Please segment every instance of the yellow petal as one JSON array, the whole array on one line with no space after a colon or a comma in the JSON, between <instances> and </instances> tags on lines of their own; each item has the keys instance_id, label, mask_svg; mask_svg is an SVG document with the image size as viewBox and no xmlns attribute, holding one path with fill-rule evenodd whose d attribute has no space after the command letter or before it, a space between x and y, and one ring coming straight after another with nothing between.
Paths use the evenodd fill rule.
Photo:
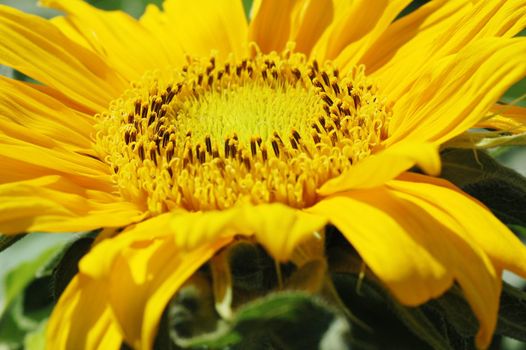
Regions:
<instances>
[{"instance_id":1,"label":"yellow petal","mask_svg":"<svg viewBox=\"0 0 526 350\"><path fill-rule=\"evenodd\" d=\"M168 55L158 37L154 36L137 21L127 14L120 11L106 11L100 10L83 1L77 0L41 0L40 3L45 6L55 8L66 13L65 22L69 22L69 26L58 26L64 28L71 38L76 36L70 32L73 27L83 39L89 43L91 49L104 58L106 63L129 80L135 80L141 77L147 70L163 68L171 63Z\"/></svg>"},{"instance_id":2,"label":"yellow petal","mask_svg":"<svg viewBox=\"0 0 526 350\"><path fill-rule=\"evenodd\" d=\"M427 69L429 62L433 62L452 54L457 53L465 47L483 38L500 37L511 38L526 26L526 2L522 0L468 1L450 0L448 5L440 11L443 16L436 18L436 22L430 24L429 30L425 27L409 40L403 44L382 68L375 72L374 76L382 80L382 84L393 100L397 100L406 92L410 90L414 80L420 76L423 70ZM453 9L458 6L457 10Z\"/></svg>"},{"instance_id":3,"label":"yellow petal","mask_svg":"<svg viewBox=\"0 0 526 350\"><path fill-rule=\"evenodd\" d=\"M82 117L58 101L51 97L34 89L27 85L20 82L2 77L0 77L0 133L5 126L10 127L22 126L27 129L27 137L31 137L35 135L45 135L50 139L56 141L60 141L65 147L74 146L69 148L76 149L82 148L86 149L91 148L92 142L89 135L95 131L92 127L94 119L88 116ZM16 126L9 125L16 124Z\"/></svg>"},{"instance_id":4,"label":"yellow petal","mask_svg":"<svg viewBox=\"0 0 526 350\"><path fill-rule=\"evenodd\" d=\"M526 39L520 38L508 39L491 38L477 41L456 54L443 59L434 64L429 64L425 72L412 87L410 91L396 102L393 109L394 114L390 126L388 143L404 139L442 143L458 135L474 125L485 116L487 112L510 86L526 74Z\"/></svg>"},{"instance_id":5,"label":"yellow petal","mask_svg":"<svg viewBox=\"0 0 526 350\"><path fill-rule=\"evenodd\" d=\"M162 35L161 40L174 42L167 47L176 47L176 53L182 52L192 55L208 56L214 50L218 50L221 57L225 58L231 52L239 56L245 50L247 33L247 25L242 2L235 0L218 1L214 0L200 0L188 1L168 0L163 3L164 13L160 12L151 5L141 19L141 23L147 28L158 35Z\"/></svg>"},{"instance_id":6,"label":"yellow petal","mask_svg":"<svg viewBox=\"0 0 526 350\"><path fill-rule=\"evenodd\" d=\"M401 51L406 51L405 45L412 45L413 51L417 47L426 47L431 38L441 34L441 28L448 22L452 23L462 15L461 9L469 4L471 0L439 0L427 3L411 13L393 22L368 50L360 60L366 67L368 74L374 72L386 64ZM402 69L406 69L411 68L403 66ZM418 45L412 43L418 41Z\"/></svg>"},{"instance_id":7,"label":"yellow petal","mask_svg":"<svg viewBox=\"0 0 526 350\"><path fill-rule=\"evenodd\" d=\"M114 227L125 226L132 222L140 220L144 214L133 204L124 202L110 193L86 189L58 176L49 176L36 179L0 185L0 233L13 234L24 232L75 232L92 230L102 227Z\"/></svg>"},{"instance_id":8,"label":"yellow petal","mask_svg":"<svg viewBox=\"0 0 526 350\"><path fill-rule=\"evenodd\" d=\"M57 304L54 308L47 327L46 336L46 348L51 349L61 350L72 349L96 350L101 349L116 350L121 347L122 337L109 307L102 283L100 281L94 280L77 275L69 284L61 296Z\"/></svg>"},{"instance_id":9,"label":"yellow petal","mask_svg":"<svg viewBox=\"0 0 526 350\"><path fill-rule=\"evenodd\" d=\"M397 190L411 195L424 201L429 205L449 214L454 219L440 220L446 225L459 225L464 227L464 231L454 230L464 234L465 239L479 246L487 254L498 269L506 269L526 278L526 248L522 242L485 207L480 203L445 180L416 174L406 173L400 178L405 181L392 181L388 185Z\"/></svg>"},{"instance_id":10,"label":"yellow petal","mask_svg":"<svg viewBox=\"0 0 526 350\"><path fill-rule=\"evenodd\" d=\"M291 15L292 17L290 34L288 40L296 42L295 51L309 54L314 45L332 21L337 11L338 7L333 0L303 0L301 1L296 1Z\"/></svg>"},{"instance_id":11,"label":"yellow petal","mask_svg":"<svg viewBox=\"0 0 526 350\"><path fill-rule=\"evenodd\" d=\"M308 211L327 217L342 233L356 249L367 265L403 304L415 306L423 303L444 293L451 286L453 279L458 281L481 324L477 342L480 346L487 346L491 340L496 323L501 282L484 251L475 244L465 240L448 226L444 225L430 212L416 203L385 188L363 191L355 191L325 199L313 207Z\"/></svg>"},{"instance_id":12,"label":"yellow petal","mask_svg":"<svg viewBox=\"0 0 526 350\"><path fill-rule=\"evenodd\" d=\"M284 49L289 38L291 27L291 17L296 1L292 0L269 0L265 1L260 1L255 7L256 10L250 24L248 36L249 40L257 43L262 52L281 51Z\"/></svg>"},{"instance_id":13,"label":"yellow petal","mask_svg":"<svg viewBox=\"0 0 526 350\"><path fill-rule=\"evenodd\" d=\"M91 277L107 281L110 286L111 304L130 344L147 349L151 347L161 315L169 300L186 279L223 246L227 244L237 235L253 236L260 243L278 260L287 260L295 247L325 225L326 220L317 216L301 212L283 205L273 204L260 206L247 206L230 209L226 211L172 214L168 213L138 224L114 238L101 241L80 263L80 271Z\"/></svg>"},{"instance_id":14,"label":"yellow petal","mask_svg":"<svg viewBox=\"0 0 526 350\"><path fill-rule=\"evenodd\" d=\"M358 62L360 58L367 49L386 29L402 9L410 3L410 0L384 0L378 1L358 0L349 3L343 10L343 13L337 17L323 35L313 50L313 55L320 60L330 59L334 59L339 55L337 62L341 65L344 63L353 64Z\"/></svg>"},{"instance_id":15,"label":"yellow petal","mask_svg":"<svg viewBox=\"0 0 526 350\"><path fill-rule=\"evenodd\" d=\"M397 180L389 183L389 187L393 188L396 196L411 202L425 211L443 225L447 227L460 238L477 250L484 252L496 268L496 277L500 278L500 272L504 269L509 269L523 276L526 276L526 247L502 224L485 208L467 195L462 193L443 180L415 174L407 174L402 177L404 181ZM478 285L476 279L480 279L484 276L475 274L471 278L467 276L461 276L469 279L463 283L461 277L457 277L471 306L480 322L481 327L477 336L477 343L479 347L486 348L491 341L496 322L498 310L498 300L500 292L500 281L491 288Z\"/></svg>"},{"instance_id":16,"label":"yellow petal","mask_svg":"<svg viewBox=\"0 0 526 350\"><path fill-rule=\"evenodd\" d=\"M349 170L337 177L328 181L318 190L318 194L324 196L339 192L343 192L351 189L364 188L371 188L380 186L387 181L396 177L403 172L416 165L422 168L426 173L436 175L440 172L440 160L437 147L428 143L411 143L401 142L367 158L352 166Z\"/></svg>"},{"instance_id":17,"label":"yellow petal","mask_svg":"<svg viewBox=\"0 0 526 350\"><path fill-rule=\"evenodd\" d=\"M524 107L512 105L500 105L496 104L490 111L488 115L476 124L476 128L487 128L510 132L514 134L517 134L526 132L526 108Z\"/></svg>"},{"instance_id":18,"label":"yellow petal","mask_svg":"<svg viewBox=\"0 0 526 350\"><path fill-rule=\"evenodd\" d=\"M326 221L319 217L277 203L257 206L248 205L221 211L200 212L174 216L171 229L175 232L184 226L185 234L176 234L175 238L177 246L190 250L220 236L231 236L237 234L249 236L254 236L257 241L264 246L275 259L285 261L289 259L295 247L308 238L325 225Z\"/></svg>"},{"instance_id":19,"label":"yellow petal","mask_svg":"<svg viewBox=\"0 0 526 350\"><path fill-rule=\"evenodd\" d=\"M125 88L124 82L118 77L108 67L96 54L71 41L66 37L51 23L39 17L25 14L6 6L0 6L0 58L0 63L12 67L45 84L53 87L70 96L78 102L94 111L106 108L110 100L119 95Z\"/></svg>"}]
</instances>

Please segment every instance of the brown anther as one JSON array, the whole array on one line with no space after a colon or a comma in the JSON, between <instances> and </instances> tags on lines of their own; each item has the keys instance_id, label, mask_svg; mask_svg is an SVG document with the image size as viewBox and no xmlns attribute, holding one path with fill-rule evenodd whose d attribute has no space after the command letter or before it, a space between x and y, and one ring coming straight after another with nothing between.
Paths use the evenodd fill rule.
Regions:
<instances>
[{"instance_id":1,"label":"brown anther","mask_svg":"<svg viewBox=\"0 0 526 350\"><path fill-rule=\"evenodd\" d=\"M205 143L207 152L210 154L212 154L212 147L211 140L210 136L207 135L205 138Z\"/></svg>"},{"instance_id":2,"label":"brown anther","mask_svg":"<svg viewBox=\"0 0 526 350\"><path fill-rule=\"evenodd\" d=\"M321 139L318 133L313 132L312 135L313 140L315 144L317 144L321 142Z\"/></svg>"},{"instance_id":3,"label":"brown anther","mask_svg":"<svg viewBox=\"0 0 526 350\"><path fill-rule=\"evenodd\" d=\"M224 152L225 158L228 158L230 154L230 139L226 139L224 143Z\"/></svg>"},{"instance_id":4,"label":"brown anther","mask_svg":"<svg viewBox=\"0 0 526 350\"><path fill-rule=\"evenodd\" d=\"M173 143L169 143L167 147L164 149L166 150L165 153L166 160L169 162L172 158L174 154L174 145Z\"/></svg>"},{"instance_id":5,"label":"brown anther","mask_svg":"<svg viewBox=\"0 0 526 350\"><path fill-rule=\"evenodd\" d=\"M261 153L263 161L267 161L268 157L268 152L265 146L264 145L261 149Z\"/></svg>"},{"instance_id":6,"label":"brown anther","mask_svg":"<svg viewBox=\"0 0 526 350\"><path fill-rule=\"evenodd\" d=\"M157 167L157 154L156 147L151 147L153 148L150 148L149 152L150 158L154 163Z\"/></svg>"},{"instance_id":7,"label":"brown anther","mask_svg":"<svg viewBox=\"0 0 526 350\"><path fill-rule=\"evenodd\" d=\"M239 78L241 76L241 72L242 70L241 66L237 66L239 67L236 67L236 74Z\"/></svg>"},{"instance_id":8,"label":"brown anther","mask_svg":"<svg viewBox=\"0 0 526 350\"><path fill-rule=\"evenodd\" d=\"M318 72L319 70L319 66L317 60L313 60L312 65L313 68L315 72Z\"/></svg>"},{"instance_id":9,"label":"brown anther","mask_svg":"<svg viewBox=\"0 0 526 350\"><path fill-rule=\"evenodd\" d=\"M250 171L251 169L251 165L250 158L248 157L243 157L243 162L247 170Z\"/></svg>"},{"instance_id":10,"label":"brown anther","mask_svg":"<svg viewBox=\"0 0 526 350\"><path fill-rule=\"evenodd\" d=\"M300 143L301 136L300 135L298 132L299 131L293 130L292 131L292 135L297 143Z\"/></svg>"},{"instance_id":11,"label":"brown anther","mask_svg":"<svg viewBox=\"0 0 526 350\"><path fill-rule=\"evenodd\" d=\"M250 142L251 153L253 157L256 155L257 151L256 145L256 141L255 138L252 138Z\"/></svg>"},{"instance_id":12,"label":"brown anther","mask_svg":"<svg viewBox=\"0 0 526 350\"><path fill-rule=\"evenodd\" d=\"M274 79L276 80L278 79L278 75L277 71L273 70L272 69L272 73L271 73Z\"/></svg>"},{"instance_id":13,"label":"brown anther","mask_svg":"<svg viewBox=\"0 0 526 350\"><path fill-rule=\"evenodd\" d=\"M150 126L157 118L157 113L155 112L151 112L149 117L148 120L148 126Z\"/></svg>"},{"instance_id":14,"label":"brown anther","mask_svg":"<svg viewBox=\"0 0 526 350\"><path fill-rule=\"evenodd\" d=\"M267 71L268 70L264 69L261 71L262 77L265 81L266 79L267 81L268 77Z\"/></svg>"},{"instance_id":15,"label":"brown anther","mask_svg":"<svg viewBox=\"0 0 526 350\"><path fill-rule=\"evenodd\" d=\"M241 63L241 67L244 71L247 67L247 59L243 59Z\"/></svg>"},{"instance_id":16,"label":"brown anther","mask_svg":"<svg viewBox=\"0 0 526 350\"><path fill-rule=\"evenodd\" d=\"M212 86L213 85L214 77L213 75L210 75L207 81L207 85L210 86Z\"/></svg>"},{"instance_id":17,"label":"brown anther","mask_svg":"<svg viewBox=\"0 0 526 350\"><path fill-rule=\"evenodd\" d=\"M341 91L339 86L335 81L332 85L332 88L334 92L338 95L339 95Z\"/></svg>"},{"instance_id":18,"label":"brown anther","mask_svg":"<svg viewBox=\"0 0 526 350\"><path fill-rule=\"evenodd\" d=\"M277 156L275 157L279 157L280 152L278 144L276 140L272 140L272 142L271 142L274 153Z\"/></svg>"},{"instance_id":19,"label":"brown anther","mask_svg":"<svg viewBox=\"0 0 526 350\"><path fill-rule=\"evenodd\" d=\"M198 76L197 83L199 85L201 85L203 80L203 74L199 74Z\"/></svg>"},{"instance_id":20,"label":"brown anther","mask_svg":"<svg viewBox=\"0 0 526 350\"><path fill-rule=\"evenodd\" d=\"M134 114L130 113L128 116L127 121L130 125L131 124L134 122Z\"/></svg>"},{"instance_id":21,"label":"brown anther","mask_svg":"<svg viewBox=\"0 0 526 350\"><path fill-rule=\"evenodd\" d=\"M290 137L290 141L292 148L296 149L297 151L298 147L298 144L294 137Z\"/></svg>"},{"instance_id":22,"label":"brown anther","mask_svg":"<svg viewBox=\"0 0 526 350\"><path fill-rule=\"evenodd\" d=\"M126 130L124 136L125 143L128 144L130 143L130 131L128 130Z\"/></svg>"},{"instance_id":23,"label":"brown anther","mask_svg":"<svg viewBox=\"0 0 526 350\"><path fill-rule=\"evenodd\" d=\"M148 103L143 103L141 107L141 117L144 119L146 119L148 111Z\"/></svg>"},{"instance_id":24,"label":"brown anther","mask_svg":"<svg viewBox=\"0 0 526 350\"><path fill-rule=\"evenodd\" d=\"M225 65L225 73L228 75L230 75L230 65L231 64L227 63Z\"/></svg>"},{"instance_id":25,"label":"brown anther","mask_svg":"<svg viewBox=\"0 0 526 350\"><path fill-rule=\"evenodd\" d=\"M294 68L292 71L292 73L298 81L299 79L300 81L301 75L301 73L299 69L298 68Z\"/></svg>"},{"instance_id":26,"label":"brown anther","mask_svg":"<svg viewBox=\"0 0 526 350\"><path fill-rule=\"evenodd\" d=\"M324 94L323 94L321 98L328 104L326 105L332 106L334 102L333 101L328 95Z\"/></svg>"},{"instance_id":27,"label":"brown anther","mask_svg":"<svg viewBox=\"0 0 526 350\"><path fill-rule=\"evenodd\" d=\"M262 142L262 138L259 136L257 136L256 139L256 141L259 147L261 147Z\"/></svg>"},{"instance_id":28,"label":"brown anther","mask_svg":"<svg viewBox=\"0 0 526 350\"><path fill-rule=\"evenodd\" d=\"M335 130L333 130L329 132L329 135L333 146L335 146L338 141L337 131Z\"/></svg>"},{"instance_id":29,"label":"brown anther","mask_svg":"<svg viewBox=\"0 0 526 350\"><path fill-rule=\"evenodd\" d=\"M160 110L159 115L160 118L164 117L168 111L168 107L167 105L163 105Z\"/></svg>"},{"instance_id":30,"label":"brown anther","mask_svg":"<svg viewBox=\"0 0 526 350\"><path fill-rule=\"evenodd\" d=\"M169 140L170 134L169 132L164 132L163 136L162 137L162 146L165 147L166 147L167 144Z\"/></svg>"},{"instance_id":31,"label":"brown anther","mask_svg":"<svg viewBox=\"0 0 526 350\"><path fill-rule=\"evenodd\" d=\"M357 95L353 95L352 98L353 96L353 100L356 107L360 106L361 102L361 100L359 96Z\"/></svg>"},{"instance_id":32,"label":"brown anther","mask_svg":"<svg viewBox=\"0 0 526 350\"><path fill-rule=\"evenodd\" d=\"M247 72L250 78L252 78L253 74L253 68L252 66L248 66L247 68Z\"/></svg>"},{"instance_id":33,"label":"brown anther","mask_svg":"<svg viewBox=\"0 0 526 350\"><path fill-rule=\"evenodd\" d=\"M330 86L330 81L328 76L326 72L324 70L322 73L321 71L321 76L326 86Z\"/></svg>"},{"instance_id":34,"label":"brown anther","mask_svg":"<svg viewBox=\"0 0 526 350\"><path fill-rule=\"evenodd\" d=\"M142 103L140 99L139 99L135 101L135 115L139 115L141 110L141 107Z\"/></svg>"},{"instance_id":35,"label":"brown anther","mask_svg":"<svg viewBox=\"0 0 526 350\"><path fill-rule=\"evenodd\" d=\"M236 146L237 142L231 142L230 145L230 154L231 158L236 158L237 151L237 147Z\"/></svg>"},{"instance_id":36,"label":"brown anther","mask_svg":"<svg viewBox=\"0 0 526 350\"><path fill-rule=\"evenodd\" d=\"M314 86L320 89L325 92L325 89L322 83L316 78L314 78L313 83Z\"/></svg>"},{"instance_id":37,"label":"brown anther","mask_svg":"<svg viewBox=\"0 0 526 350\"><path fill-rule=\"evenodd\" d=\"M144 148L143 144L139 144L137 150L137 152L142 162L143 160L144 162L145 156Z\"/></svg>"}]
</instances>

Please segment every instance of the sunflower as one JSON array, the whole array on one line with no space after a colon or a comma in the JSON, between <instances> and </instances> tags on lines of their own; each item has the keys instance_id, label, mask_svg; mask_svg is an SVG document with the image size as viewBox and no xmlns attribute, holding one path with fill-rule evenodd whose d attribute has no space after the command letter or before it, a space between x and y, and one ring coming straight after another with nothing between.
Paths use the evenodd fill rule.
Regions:
<instances>
[{"instance_id":1,"label":"sunflower","mask_svg":"<svg viewBox=\"0 0 526 350\"><path fill-rule=\"evenodd\" d=\"M93 249L80 261L79 271L61 296L48 325L47 346L51 349L118 349L123 341L136 348L151 349L163 310L184 282L224 247L243 236L258 243L276 260L302 262L294 257L302 247L320 241L325 225L334 225L354 247L366 265L400 303L414 307L436 297L458 283L478 320L477 347L488 347L496 325L502 273L505 269L526 277L526 250L519 240L479 202L438 176L440 169L439 146L478 125L497 128L524 120L524 111L488 118L503 92L526 74L526 38L514 37L526 25L526 1L434 0L406 16L398 16L411 1L269 0L255 1L248 21L241 0L165 0L162 10L151 5L138 21L120 12L103 12L79 0L41 0L42 5L63 11L66 16L45 20L1 5L0 10L0 64L12 67L39 82L30 84L0 77L0 233L87 231L106 227Z\"/></svg>"}]
</instances>

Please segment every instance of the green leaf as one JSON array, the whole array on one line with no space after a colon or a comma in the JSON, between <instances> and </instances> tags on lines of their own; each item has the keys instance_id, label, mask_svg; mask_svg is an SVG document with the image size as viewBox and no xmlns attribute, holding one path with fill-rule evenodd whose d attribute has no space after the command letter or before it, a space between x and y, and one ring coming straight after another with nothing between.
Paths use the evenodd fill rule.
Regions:
<instances>
[{"instance_id":1,"label":"green leaf","mask_svg":"<svg viewBox=\"0 0 526 350\"><path fill-rule=\"evenodd\" d=\"M247 19L250 19L250 13L252 8L253 2L253 0L243 0L243 4L245 11L245 12Z\"/></svg>"},{"instance_id":2,"label":"green leaf","mask_svg":"<svg viewBox=\"0 0 526 350\"><path fill-rule=\"evenodd\" d=\"M526 179L514 170L501 165L484 151L461 149L447 149L441 153L442 161L442 172L441 176L455 184L490 208L495 215L506 224L526 226Z\"/></svg>"},{"instance_id":3,"label":"green leaf","mask_svg":"<svg viewBox=\"0 0 526 350\"><path fill-rule=\"evenodd\" d=\"M349 334L350 327L345 319L321 300L308 294L300 292L276 292L243 306L236 314L233 322L224 326L222 330L214 334L192 339L186 346L197 347L204 347L214 349L257 349L282 348L294 350L313 348L313 345L323 342L331 344L346 344L350 343ZM333 330L339 327L339 332Z\"/></svg>"},{"instance_id":4,"label":"green leaf","mask_svg":"<svg viewBox=\"0 0 526 350\"><path fill-rule=\"evenodd\" d=\"M525 96L526 88L526 79L523 79L518 82L512 86L511 86L502 99L503 102L507 103L516 104L522 106L526 106L526 100Z\"/></svg>"},{"instance_id":5,"label":"green leaf","mask_svg":"<svg viewBox=\"0 0 526 350\"><path fill-rule=\"evenodd\" d=\"M40 254L38 257L31 261L22 264L8 273L5 278L5 297L4 302L0 311L0 317L3 313L15 299L19 295L24 291L24 290L36 276L40 268L48 262L59 252L61 247L60 246L49 248Z\"/></svg>"}]
</instances>

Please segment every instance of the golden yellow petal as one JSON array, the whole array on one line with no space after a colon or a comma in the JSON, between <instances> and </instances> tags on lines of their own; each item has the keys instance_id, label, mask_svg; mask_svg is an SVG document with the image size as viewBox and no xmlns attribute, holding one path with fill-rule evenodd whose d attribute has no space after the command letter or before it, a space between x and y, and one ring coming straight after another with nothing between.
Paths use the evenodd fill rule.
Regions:
<instances>
[{"instance_id":1,"label":"golden yellow petal","mask_svg":"<svg viewBox=\"0 0 526 350\"><path fill-rule=\"evenodd\" d=\"M29 15L5 6L0 6L0 58L0 63L12 67L45 84L53 87L72 97L79 103L93 110L99 110L106 107L110 100L122 92L125 87L124 83L104 62L100 57L68 39L53 25L49 22L36 16Z\"/></svg>"},{"instance_id":2,"label":"golden yellow petal","mask_svg":"<svg viewBox=\"0 0 526 350\"><path fill-rule=\"evenodd\" d=\"M81 116L53 98L32 88L24 83L2 77L0 77L0 132L6 133L6 128L13 129L18 128L25 131L25 135L18 135L21 139L32 143L31 138L44 136L51 141L59 141L62 146L72 150L88 152L92 145L90 134L94 133L92 117L87 116Z\"/></svg>"},{"instance_id":3,"label":"golden yellow petal","mask_svg":"<svg viewBox=\"0 0 526 350\"><path fill-rule=\"evenodd\" d=\"M95 350L101 349L116 350L121 347L122 337L109 306L102 282L77 275L69 284L61 296L57 304L54 308L47 327L46 338L46 345L48 349L61 350L72 349Z\"/></svg>"},{"instance_id":4,"label":"golden yellow petal","mask_svg":"<svg viewBox=\"0 0 526 350\"><path fill-rule=\"evenodd\" d=\"M410 0L385 0L379 1L359 0L351 2L341 10L342 12L327 29L316 45L313 50L313 56L320 60L331 59L338 57L337 63L353 64L359 62L360 58L365 52L386 29L396 17L410 2Z\"/></svg>"},{"instance_id":5,"label":"golden yellow petal","mask_svg":"<svg viewBox=\"0 0 526 350\"><path fill-rule=\"evenodd\" d=\"M160 36L162 41L172 41L174 44L167 43L167 47L178 47L174 59L181 60L180 52L194 55L209 56L211 51L215 50L219 51L219 56L225 58L230 52L239 55L246 49L247 25L242 3L241 1L233 0L218 1L214 0L200 0L188 1L168 0L163 3L164 13L160 12L151 5L141 19L141 23L148 29Z\"/></svg>"},{"instance_id":6,"label":"golden yellow petal","mask_svg":"<svg viewBox=\"0 0 526 350\"><path fill-rule=\"evenodd\" d=\"M398 54L407 50L405 46L410 45L413 50L419 50L427 47L433 38L441 34L441 29L448 23L452 23L457 20L462 14L461 9L470 4L470 0L440 0L427 3L411 13L392 23L367 51L359 62L366 65L368 75L371 74L392 60ZM404 66L402 69L413 68Z\"/></svg>"},{"instance_id":7,"label":"golden yellow petal","mask_svg":"<svg viewBox=\"0 0 526 350\"><path fill-rule=\"evenodd\" d=\"M510 86L526 75L526 39L522 38L507 39L497 38L488 38L472 43L457 54L427 65L425 72L404 96L397 100L393 109L393 117L390 126L388 143L404 140L432 141L442 143L458 135L474 125L485 116L488 111Z\"/></svg>"},{"instance_id":8,"label":"golden yellow petal","mask_svg":"<svg viewBox=\"0 0 526 350\"><path fill-rule=\"evenodd\" d=\"M511 38L526 26L526 0L469 1L464 5L464 1L451 0L449 4L441 11L443 16L437 17L437 23L432 25L432 29L421 31L397 50L393 57L380 69L373 75L382 80L382 84L391 97L396 100L410 89L415 79L419 77L422 71L427 69L429 63L456 53L472 43L484 38L498 37ZM458 10L453 10L458 3Z\"/></svg>"},{"instance_id":9,"label":"golden yellow petal","mask_svg":"<svg viewBox=\"0 0 526 350\"><path fill-rule=\"evenodd\" d=\"M416 306L440 295L450 287L453 280L458 281L481 324L476 343L482 346L487 346L491 340L496 323L500 290L500 278L495 271L484 251L469 241L463 239L449 227L443 224L437 217L414 202L383 187L374 190L362 191L355 191L325 199L308 211L327 217L342 233L356 249L367 265L403 304Z\"/></svg>"},{"instance_id":10,"label":"golden yellow petal","mask_svg":"<svg viewBox=\"0 0 526 350\"><path fill-rule=\"evenodd\" d=\"M66 30L70 37L75 36L71 34L71 28L77 29L78 34L88 42L91 49L97 53L114 71L118 72L128 80L137 80L148 70L163 68L170 65L169 53L164 50L159 38L153 35L137 21L127 14L120 11L106 11L100 10L83 1L77 0L40 0L42 5L58 9L66 13L66 21L71 25L58 27Z\"/></svg>"},{"instance_id":11,"label":"golden yellow petal","mask_svg":"<svg viewBox=\"0 0 526 350\"><path fill-rule=\"evenodd\" d=\"M0 185L0 196L2 200L0 204L0 232L8 234L15 234L25 232L76 232L92 230L102 227L116 227L125 226L140 219L145 215L134 204L123 202L113 194L84 188L62 177L55 175L29 180L4 184Z\"/></svg>"},{"instance_id":12,"label":"golden yellow petal","mask_svg":"<svg viewBox=\"0 0 526 350\"><path fill-rule=\"evenodd\" d=\"M517 134L526 132L526 107L524 107L513 105L497 105L493 106L488 115L476 124L476 128L484 128L493 129L510 132L514 134Z\"/></svg>"},{"instance_id":13,"label":"golden yellow petal","mask_svg":"<svg viewBox=\"0 0 526 350\"><path fill-rule=\"evenodd\" d=\"M421 143L401 142L370 156L354 165L350 169L339 176L328 181L318 190L318 194L324 196L359 188L372 188L380 186L386 182L396 177L403 172L416 165L423 169L427 174L437 175L440 171L440 160L437 147L429 143Z\"/></svg>"},{"instance_id":14,"label":"golden yellow petal","mask_svg":"<svg viewBox=\"0 0 526 350\"><path fill-rule=\"evenodd\" d=\"M296 1L291 16L291 28L288 40L292 41L296 43L295 50L302 53L309 54L319 38L332 21L338 8L334 0L304 0L300 1Z\"/></svg>"},{"instance_id":15,"label":"golden yellow petal","mask_svg":"<svg viewBox=\"0 0 526 350\"><path fill-rule=\"evenodd\" d=\"M289 207L281 204L276 203L255 206L245 205L226 210L205 212L189 213L185 215L175 215L172 222L172 231L177 232L181 227L185 227L185 234L175 234L176 245L188 250L194 249L208 241L224 236L228 237L236 234L250 236L254 236L257 241L264 246L275 259L282 261L288 260L292 252L297 245L311 236L325 225L326 221L322 218Z\"/></svg>"},{"instance_id":16,"label":"golden yellow petal","mask_svg":"<svg viewBox=\"0 0 526 350\"><path fill-rule=\"evenodd\" d=\"M291 17L296 1L292 0L270 0L266 1L260 1L255 5L255 10L254 15L250 23L249 28L248 39L257 43L262 52L281 51L285 48L286 43L288 42L291 28Z\"/></svg>"},{"instance_id":17,"label":"golden yellow petal","mask_svg":"<svg viewBox=\"0 0 526 350\"><path fill-rule=\"evenodd\" d=\"M399 191L420 199L430 208L435 207L437 218L444 217L441 222L460 234L468 241L479 246L490 258L498 270L506 269L526 278L526 248L522 242L483 205L445 180L406 172L401 178L405 181L391 181L389 186ZM446 220L446 214L453 217ZM460 225L464 230L455 229Z\"/></svg>"},{"instance_id":18,"label":"golden yellow petal","mask_svg":"<svg viewBox=\"0 0 526 350\"><path fill-rule=\"evenodd\" d=\"M277 260L287 260L296 246L326 224L325 219L284 206L285 205L271 205L239 207L224 211L191 213L164 214L141 223L114 238L101 241L80 263L80 271L90 277L108 281L112 306L129 343L147 350L151 347L159 320L167 303L184 281L216 252L238 235L252 236L268 250Z\"/></svg>"}]
</instances>

